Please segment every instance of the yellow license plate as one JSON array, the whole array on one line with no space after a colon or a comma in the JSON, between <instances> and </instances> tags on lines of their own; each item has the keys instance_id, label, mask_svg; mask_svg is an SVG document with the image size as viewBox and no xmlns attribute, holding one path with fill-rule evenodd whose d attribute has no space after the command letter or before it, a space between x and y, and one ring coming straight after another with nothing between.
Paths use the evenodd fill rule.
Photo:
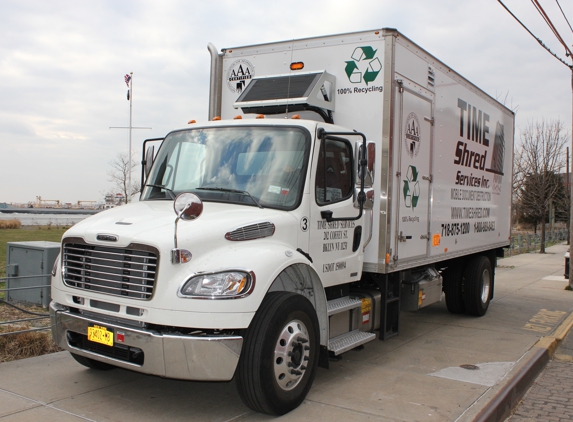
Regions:
<instances>
[{"instance_id":1,"label":"yellow license plate","mask_svg":"<svg viewBox=\"0 0 573 422\"><path fill-rule=\"evenodd\" d=\"M106 327L105 327L95 325L88 327L88 334L87 336L89 341L91 341L109 346L113 346L114 340L113 335L113 331L108 331Z\"/></svg>"}]
</instances>

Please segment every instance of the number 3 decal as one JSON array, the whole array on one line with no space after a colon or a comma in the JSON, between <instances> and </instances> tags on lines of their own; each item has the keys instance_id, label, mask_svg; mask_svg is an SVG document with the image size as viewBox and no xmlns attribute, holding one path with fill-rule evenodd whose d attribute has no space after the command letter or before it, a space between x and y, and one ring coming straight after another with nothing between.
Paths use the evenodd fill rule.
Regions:
<instances>
[{"instance_id":1,"label":"number 3 decal","mask_svg":"<svg viewBox=\"0 0 573 422\"><path fill-rule=\"evenodd\" d=\"M304 232L308 231L308 219L307 217L303 217L301 220L300 226L302 231Z\"/></svg>"}]
</instances>

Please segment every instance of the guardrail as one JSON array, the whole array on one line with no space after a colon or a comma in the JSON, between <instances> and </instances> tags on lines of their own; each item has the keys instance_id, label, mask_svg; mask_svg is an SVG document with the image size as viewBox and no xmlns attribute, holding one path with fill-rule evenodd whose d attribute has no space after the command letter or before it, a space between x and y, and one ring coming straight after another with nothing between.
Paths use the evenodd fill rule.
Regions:
<instances>
[{"instance_id":1,"label":"guardrail","mask_svg":"<svg viewBox=\"0 0 573 422\"><path fill-rule=\"evenodd\" d=\"M18 320L0 321L0 326L14 324L23 323L45 319L50 317L49 313L42 313L34 312L16 305L4 299L0 299L0 303L7 305L27 314L34 315L34 317L17 319ZM42 285L21 287L0 288L0 292L5 292L38 289L48 289L48 293L49 295L50 284L46 284ZM52 326L48 326L44 327L38 327L15 331L0 333L0 337L10 335L20 334L28 332L50 330ZM11 276L7 278L0 278L0 283L5 283L9 280L11 281L20 279L43 278L50 276L42 273L41 275L29 276Z\"/></svg>"}]
</instances>

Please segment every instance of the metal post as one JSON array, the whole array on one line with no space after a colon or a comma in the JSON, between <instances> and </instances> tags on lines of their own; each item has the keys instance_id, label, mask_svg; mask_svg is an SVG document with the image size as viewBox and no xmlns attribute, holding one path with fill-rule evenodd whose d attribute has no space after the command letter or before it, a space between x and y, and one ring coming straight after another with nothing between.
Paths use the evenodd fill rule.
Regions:
<instances>
[{"instance_id":1,"label":"metal post","mask_svg":"<svg viewBox=\"0 0 573 422\"><path fill-rule=\"evenodd\" d=\"M131 179L132 171L132 116L133 87L133 72L130 72L130 88L129 86L130 94L130 105L129 128L129 142L128 165L128 190L127 188L128 197L126 197L126 205L129 201L129 197L131 194L131 189L132 183Z\"/></svg>"},{"instance_id":2,"label":"metal post","mask_svg":"<svg viewBox=\"0 0 573 422\"><path fill-rule=\"evenodd\" d=\"M570 209L569 214L570 212L569 219L569 234L570 244L573 239L573 183L570 183ZM569 265L569 287L573 289L573 265ZM570 67L571 71L571 80L572 102L572 130L573 128L573 67ZM573 146L573 130L571 136L571 141ZM568 172L569 174L569 167ZM571 250L570 255L571 257Z\"/></svg>"},{"instance_id":3,"label":"metal post","mask_svg":"<svg viewBox=\"0 0 573 422\"><path fill-rule=\"evenodd\" d=\"M132 129L153 129L150 127L133 127L132 122L132 113L133 91L133 72L130 72L130 78L128 88L129 100L130 104L129 119L129 127L110 127L110 129L129 129L129 140L128 163L128 172L127 191L127 195L125 199L125 203L128 203L131 195L132 185Z\"/></svg>"}]
</instances>

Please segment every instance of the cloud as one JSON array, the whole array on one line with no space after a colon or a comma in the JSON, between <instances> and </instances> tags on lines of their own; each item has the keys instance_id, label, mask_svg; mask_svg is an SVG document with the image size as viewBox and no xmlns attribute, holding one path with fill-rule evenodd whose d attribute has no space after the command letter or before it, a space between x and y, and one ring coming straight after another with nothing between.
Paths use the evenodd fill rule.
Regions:
<instances>
[{"instance_id":1,"label":"cloud","mask_svg":"<svg viewBox=\"0 0 573 422\"><path fill-rule=\"evenodd\" d=\"M209 41L221 48L389 27L396 28L491 95L505 97L518 106L517 127L536 118L561 118L571 127L571 105L570 70L551 56L496 2L462 2L455 0L418 0L294 1L274 4L262 0L205 2L176 0L160 2L148 0L77 2L67 0L41 1L3 0L0 21L0 140L4 152L0 156L0 177L17 181L0 189L0 201L28 202L38 195L73 202L80 200L98 200L112 185L106 180L109 164L116 154L127 150L128 130L108 128L129 125L129 103L126 99L125 73L133 72L133 126L153 127L149 130L134 130L132 142L136 151L146 137L162 137L172 129L184 126L189 119L207 120L210 58L206 47ZM506 4L556 53L565 58L564 51L531 4L516 0L505 0ZM570 46L572 35L556 5L548 4L547 9ZM564 11L573 18L573 6L565 2Z\"/></svg>"}]
</instances>

